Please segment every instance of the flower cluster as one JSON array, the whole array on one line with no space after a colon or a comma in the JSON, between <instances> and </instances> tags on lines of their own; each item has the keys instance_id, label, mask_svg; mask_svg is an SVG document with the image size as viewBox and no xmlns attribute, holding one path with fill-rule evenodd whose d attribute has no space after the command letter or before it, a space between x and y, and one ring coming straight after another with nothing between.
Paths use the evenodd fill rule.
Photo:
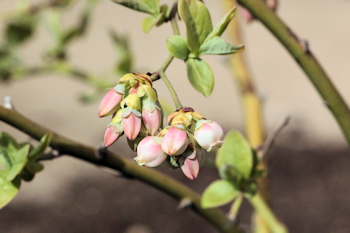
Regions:
<instances>
[{"instance_id":1,"label":"flower cluster","mask_svg":"<svg viewBox=\"0 0 350 233\"><path fill-rule=\"evenodd\" d=\"M191 108L185 107L171 114L168 119L169 126L165 128L156 136L147 136L138 144L137 151L137 156L135 159L139 165L153 167L157 166L166 161L174 168L181 168L183 172L189 179L193 180L197 178L200 167L204 161L205 150L210 151L221 146L223 137L223 130L216 122L204 119L205 117Z\"/></svg>"},{"instance_id":2,"label":"flower cluster","mask_svg":"<svg viewBox=\"0 0 350 233\"><path fill-rule=\"evenodd\" d=\"M101 102L99 110L99 117L103 117L112 115L111 123L109 124L104 136L104 145L107 147L114 143L119 137L125 133L129 141L133 141L138 137L144 137L148 135L155 135L160 127L162 122L162 109L157 99L157 94L155 90L152 86L152 81L149 75L137 73L128 73L121 78L116 86L110 90L108 92Z\"/></svg>"},{"instance_id":3,"label":"flower cluster","mask_svg":"<svg viewBox=\"0 0 350 233\"><path fill-rule=\"evenodd\" d=\"M169 115L168 120L169 126L162 129L163 112L157 98L157 94L155 90L152 86L152 81L149 75L137 73L130 73L123 76L115 87L108 91L108 92L101 102L99 110L99 117L103 117L112 115L112 119L106 130L104 137L104 145L107 147L114 143L119 137L125 133L128 139L128 143L133 150L137 150L137 157L134 158L140 166L155 167L163 163L167 163L173 168L181 168L183 172L189 179L193 180L197 178L200 166L204 163L205 150L210 151L221 146L223 137L223 131L219 124L213 121L206 120L204 116L189 107L181 108Z\"/></svg>"}]
</instances>

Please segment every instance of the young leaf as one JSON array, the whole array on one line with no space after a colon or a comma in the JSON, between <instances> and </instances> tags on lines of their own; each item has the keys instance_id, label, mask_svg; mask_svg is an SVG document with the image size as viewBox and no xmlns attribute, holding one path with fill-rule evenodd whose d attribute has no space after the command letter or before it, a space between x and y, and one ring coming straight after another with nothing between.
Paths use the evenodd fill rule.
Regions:
<instances>
[{"instance_id":1,"label":"young leaf","mask_svg":"<svg viewBox=\"0 0 350 233\"><path fill-rule=\"evenodd\" d=\"M33 161L28 161L25 167L27 171L28 171L33 174L34 174L43 170L44 168L44 166L40 163Z\"/></svg>"},{"instance_id":2,"label":"young leaf","mask_svg":"<svg viewBox=\"0 0 350 233\"><path fill-rule=\"evenodd\" d=\"M218 151L216 159L216 165L219 170L225 164L233 166L242 174L245 179L249 179L253 166L253 157L252 150L249 144L245 138L237 131L232 131L228 133L224 139L225 143L222 146Z\"/></svg>"},{"instance_id":3,"label":"young leaf","mask_svg":"<svg viewBox=\"0 0 350 233\"><path fill-rule=\"evenodd\" d=\"M26 22L14 22L7 25L6 32L6 39L8 43L14 46L24 42L25 41L31 37L34 31L36 25L34 20L29 20Z\"/></svg>"},{"instance_id":4,"label":"young leaf","mask_svg":"<svg viewBox=\"0 0 350 233\"><path fill-rule=\"evenodd\" d=\"M4 166L7 170L11 168L11 161L9 157L8 152L5 148L1 148L0 146L0 165Z\"/></svg>"},{"instance_id":5,"label":"young leaf","mask_svg":"<svg viewBox=\"0 0 350 233\"><path fill-rule=\"evenodd\" d=\"M10 181L14 179L21 171L24 167L26 163L28 158L29 146L30 145L27 145L18 150L14 153L9 153L9 156L11 160L11 167L8 171L7 181Z\"/></svg>"},{"instance_id":6,"label":"young leaf","mask_svg":"<svg viewBox=\"0 0 350 233\"><path fill-rule=\"evenodd\" d=\"M206 62L200 59L192 58L191 58L186 61L187 73L190 82L194 88L205 96L208 97L211 93L213 89L214 85L214 78L213 73L211 69Z\"/></svg>"},{"instance_id":7,"label":"young leaf","mask_svg":"<svg viewBox=\"0 0 350 233\"><path fill-rule=\"evenodd\" d=\"M117 61L115 65L115 71L117 75L128 73L132 72L133 68L133 57L129 44L129 39L127 36L118 34L114 31L112 30L111 29L109 33L112 40L116 55L117 55Z\"/></svg>"},{"instance_id":8,"label":"young leaf","mask_svg":"<svg viewBox=\"0 0 350 233\"><path fill-rule=\"evenodd\" d=\"M27 168L26 167L21 171L20 176L20 178L25 181L28 182L32 180L33 180L33 179L35 175L34 173L29 172Z\"/></svg>"},{"instance_id":9,"label":"young leaf","mask_svg":"<svg viewBox=\"0 0 350 233\"><path fill-rule=\"evenodd\" d=\"M2 132L0 135L0 147L7 148L8 148L10 144L13 145L17 150L19 147L19 145L15 139L9 134L5 132Z\"/></svg>"},{"instance_id":10,"label":"young leaf","mask_svg":"<svg viewBox=\"0 0 350 233\"><path fill-rule=\"evenodd\" d=\"M229 181L237 188L239 188L240 187L243 176L238 170L238 169L231 165L225 164L219 168L219 173L221 178Z\"/></svg>"},{"instance_id":11,"label":"young leaf","mask_svg":"<svg viewBox=\"0 0 350 233\"><path fill-rule=\"evenodd\" d=\"M208 10L204 4L198 0L179 0L178 5L178 11L181 18L185 23L186 27L188 46L189 50L195 55L198 55L200 45L204 42L205 38L209 35L212 30L212 24L210 15Z\"/></svg>"},{"instance_id":12,"label":"young leaf","mask_svg":"<svg viewBox=\"0 0 350 233\"><path fill-rule=\"evenodd\" d=\"M158 15L159 13L159 0L111 0L114 2L124 6L132 9L138 11L146 13L153 15Z\"/></svg>"},{"instance_id":13,"label":"young leaf","mask_svg":"<svg viewBox=\"0 0 350 233\"><path fill-rule=\"evenodd\" d=\"M202 196L201 201L201 206L204 208L211 208L221 206L230 202L236 197L239 192L234 187L229 181L225 180L217 180L210 184L205 190Z\"/></svg>"},{"instance_id":14,"label":"young leaf","mask_svg":"<svg viewBox=\"0 0 350 233\"><path fill-rule=\"evenodd\" d=\"M46 149L49 145L52 137L52 134L50 133L46 133L41 139L39 143L35 149L31 150L28 156L29 160L34 161L43 155Z\"/></svg>"},{"instance_id":15,"label":"young leaf","mask_svg":"<svg viewBox=\"0 0 350 233\"><path fill-rule=\"evenodd\" d=\"M47 21L47 26L50 34L54 40L56 44L60 43L61 40L63 36L64 32L62 25L61 15L58 10L54 9L52 9L48 11L46 19Z\"/></svg>"},{"instance_id":16,"label":"young leaf","mask_svg":"<svg viewBox=\"0 0 350 233\"><path fill-rule=\"evenodd\" d=\"M223 32L224 32L227 27L229 23L233 18L235 15L236 11L236 7L234 7L226 14L214 28L210 34L207 37L204 42L206 42L213 38L213 37L217 36L221 36Z\"/></svg>"},{"instance_id":17,"label":"young leaf","mask_svg":"<svg viewBox=\"0 0 350 233\"><path fill-rule=\"evenodd\" d=\"M239 45L237 46L231 45L225 42L224 39L218 36L215 37L201 45L199 53L200 56L203 55L207 54L220 55L230 54L242 51L244 50L244 46L243 45Z\"/></svg>"},{"instance_id":18,"label":"young leaf","mask_svg":"<svg viewBox=\"0 0 350 233\"><path fill-rule=\"evenodd\" d=\"M20 183L21 181L19 177L17 177L12 181L7 181L6 177L8 176L8 171L6 170L0 170L0 209L4 207L6 205L15 197L18 192L19 186L20 188Z\"/></svg>"},{"instance_id":19,"label":"young leaf","mask_svg":"<svg viewBox=\"0 0 350 233\"><path fill-rule=\"evenodd\" d=\"M173 56L182 60L186 60L188 58L189 52L186 39L180 36L176 35L169 37L166 42L166 47L169 53Z\"/></svg>"},{"instance_id":20,"label":"young leaf","mask_svg":"<svg viewBox=\"0 0 350 233\"><path fill-rule=\"evenodd\" d=\"M152 28L154 26L160 21L161 18L162 20L163 14L159 14L157 17L153 16L154 15L144 18L144 20L142 22L142 29L144 33L148 33Z\"/></svg>"}]
</instances>

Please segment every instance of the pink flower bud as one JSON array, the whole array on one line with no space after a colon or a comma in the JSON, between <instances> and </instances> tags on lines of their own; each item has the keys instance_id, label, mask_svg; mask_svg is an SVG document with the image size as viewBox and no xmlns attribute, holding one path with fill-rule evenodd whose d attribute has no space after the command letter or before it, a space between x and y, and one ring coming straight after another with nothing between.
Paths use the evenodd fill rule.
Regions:
<instances>
[{"instance_id":1,"label":"pink flower bud","mask_svg":"<svg viewBox=\"0 0 350 233\"><path fill-rule=\"evenodd\" d=\"M121 133L120 132L115 125L110 125L107 129L104 136L104 146L107 147L113 144L119 137Z\"/></svg>"},{"instance_id":2,"label":"pink flower bud","mask_svg":"<svg viewBox=\"0 0 350 233\"><path fill-rule=\"evenodd\" d=\"M196 140L201 147L209 152L215 147L216 148L222 147L221 146L223 142L222 140L223 138L223 131L219 124L213 121L201 120L197 122L195 131L194 133Z\"/></svg>"},{"instance_id":3,"label":"pink flower bud","mask_svg":"<svg viewBox=\"0 0 350 233\"><path fill-rule=\"evenodd\" d=\"M183 153L186 149L188 145L188 142L187 133L185 129L182 125L178 125L170 128L166 133L164 137L161 145L164 152L169 155L179 155Z\"/></svg>"},{"instance_id":4,"label":"pink flower bud","mask_svg":"<svg viewBox=\"0 0 350 233\"><path fill-rule=\"evenodd\" d=\"M139 133L141 128L141 115L138 111L134 110L127 109L124 113L123 116L123 120L122 122L124 131L129 140L135 140L135 139Z\"/></svg>"},{"instance_id":5,"label":"pink flower bud","mask_svg":"<svg viewBox=\"0 0 350 233\"><path fill-rule=\"evenodd\" d=\"M152 112L148 112L145 108L142 112L142 119L145 127L150 135L154 136L158 130L161 124L161 113L159 109L155 108L154 109Z\"/></svg>"},{"instance_id":6,"label":"pink flower bud","mask_svg":"<svg viewBox=\"0 0 350 233\"><path fill-rule=\"evenodd\" d=\"M194 180L198 177L199 169L199 163L197 157L194 159L190 159L187 157L184 161L182 165L181 164L181 168L183 172L189 179Z\"/></svg>"},{"instance_id":7,"label":"pink flower bud","mask_svg":"<svg viewBox=\"0 0 350 233\"><path fill-rule=\"evenodd\" d=\"M99 117L104 117L112 114L118 110L119 106L120 103L123 97L124 89L124 85L117 85L116 87L108 91L108 92L105 96L101 102L99 109Z\"/></svg>"},{"instance_id":8,"label":"pink flower bud","mask_svg":"<svg viewBox=\"0 0 350 233\"><path fill-rule=\"evenodd\" d=\"M246 10L248 9L242 7L241 10L242 17L245 22L249 23L253 21L254 19L252 15L249 10Z\"/></svg>"},{"instance_id":9,"label":"pink flower bud","mask_svg":"<svg viewBox=\"0 0 350 233\"><path fill-rule=\"evenodd\" d=\"M157 166L161 164L165 160L167 156L164 152L161 147L162 138L153 136L149 136L145 138L139 143L139 144L137 148L137 157L135 157L135 159L140 166L156 167Z\"/></svg>"}]
</instances>

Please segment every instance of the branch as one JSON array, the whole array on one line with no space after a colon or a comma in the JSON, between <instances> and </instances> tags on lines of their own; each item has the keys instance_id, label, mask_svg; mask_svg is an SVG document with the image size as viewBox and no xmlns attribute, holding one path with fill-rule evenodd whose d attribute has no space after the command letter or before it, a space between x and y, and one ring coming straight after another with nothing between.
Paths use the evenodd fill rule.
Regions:
<instances>
[{"instance_id":1,"label":"branch","mask_svg":"<svg viewBox=\"0 0 350 233\"><path fill-rule=\"evenodd\" d=\"M245 58L245 53L241 52L241 53L232 54L229 58L229 66L237 84L238 90L239 88L240 97L243 107L245 126L245 131L250 145L255 149L261 146L264 142L265 136L261 102L256 90L254 81ZM227 29L230 35L230 38L233 44L244 44L241 36L241 32L239 22L239 18L235 17L232 21ZM253 213L253 228L255 233L264 233L269 232L269 229L261 214ZM267 176L258 178L258 189L264 199L268 204L270 199L269 188L269 181ZM236 6L236 1L232 0L233 1L222 1L227 11ZM260 160L258 167L262 170L268 171L267 161Z\"/></svg>"},{"instance_id":2,"label":"branch","mask_svg":"<svg viewBox=\"0 0 350 233\"><path fill-rule=\"evenodd\" d=\"M289 27L282 22L280 18L263 3L263 1L257 0L238 0L238 3L248 9L256 19L260 20L282 44L288 51L296 61L306 74L317 90L325 103L335 117L345 136L349 145L350 145L350 111L346 104L334 86L325 72L315 58L308 47L301 41L298 38Z\"/></svg>"},{"instance_id":3,"label":"branch","mask_svg":"<svg viewBox=\"0 0 350 233\"><path fill-rule=\"evenodd\" d=\"M200 196L189 188L171 178L152 169L138 166L135 162L121 157L107 150L102 156L96 155L94 148L84 145L53 132L53 135L50 146L61 154L65 154L98 165L108 167L121 172L126 176L136 178L162 191L176 199L181 200L187 199L191 201L192 205L191 204L192 209L222 232L242 233L244 231L226 217L224 213L219 209L202 209L200 203ZM1 106L0 107L0 120L1 120L18 129L35 139L39 140L46 133L52 131L28 119L16 111L11 109L7 109Z\"/></svg>"}]
</instances>

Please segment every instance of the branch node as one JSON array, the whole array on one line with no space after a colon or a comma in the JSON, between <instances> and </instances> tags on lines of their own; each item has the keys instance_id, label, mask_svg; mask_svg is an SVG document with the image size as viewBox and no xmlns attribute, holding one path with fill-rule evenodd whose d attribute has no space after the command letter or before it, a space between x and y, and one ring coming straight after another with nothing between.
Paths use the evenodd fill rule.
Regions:
<instances>
[{"instance_id":1,"label":"branch node","mask_svg":"<svg viewBox=\"0 0 350 233\"><path fill-rule=\"evenodd\" d=\"M38 160L39 161L50 160L60 157L62 154L57 150L52 149L47 153L43 154Z\"/></svg>"},{"instance_id":2,"label":"branch node","mask_svg":"<svg viewBox=\"0 0 350 233\"><path fill-rule=\"evenodd\" d=\"M98 161L100 161L104 159L107 155L107 147L103 146L98 146L95 150L95 156Z\"/></svg>"},{"instance_id":3,"label":"branch node","mask_svg":"<svg viewBox=\"0 0 350 233\"><path fill-rule=\"evenodd\" d=\"M193 203L192 200L191 200L188 198L185 198L181 199L177 207L176 206L176 210L179 210L177 211L187 208L189 208L192 204Z\"/></svg>"},{"instance_id":4,"label":"branch node","mask_svg":"<svg viewBox=\"0 0 350 233\"><path fill-rule=\"evenodd\" d=\"M161 78L158 71L152 73L148 72L147 75L149 75L151 78L152 82L159 80Z\"/></svg>"},{"instance_id":5,"label":"branch node","mask_svg":"<svg viewBox=\"0 0 350 233\"><path fill-rule=\"evenodd\" d=\"M14 109L13 101L12 100L11 96L6 96L4 99L4 104L3 106L7 109Z\"/></svg>"}]
</instances>

